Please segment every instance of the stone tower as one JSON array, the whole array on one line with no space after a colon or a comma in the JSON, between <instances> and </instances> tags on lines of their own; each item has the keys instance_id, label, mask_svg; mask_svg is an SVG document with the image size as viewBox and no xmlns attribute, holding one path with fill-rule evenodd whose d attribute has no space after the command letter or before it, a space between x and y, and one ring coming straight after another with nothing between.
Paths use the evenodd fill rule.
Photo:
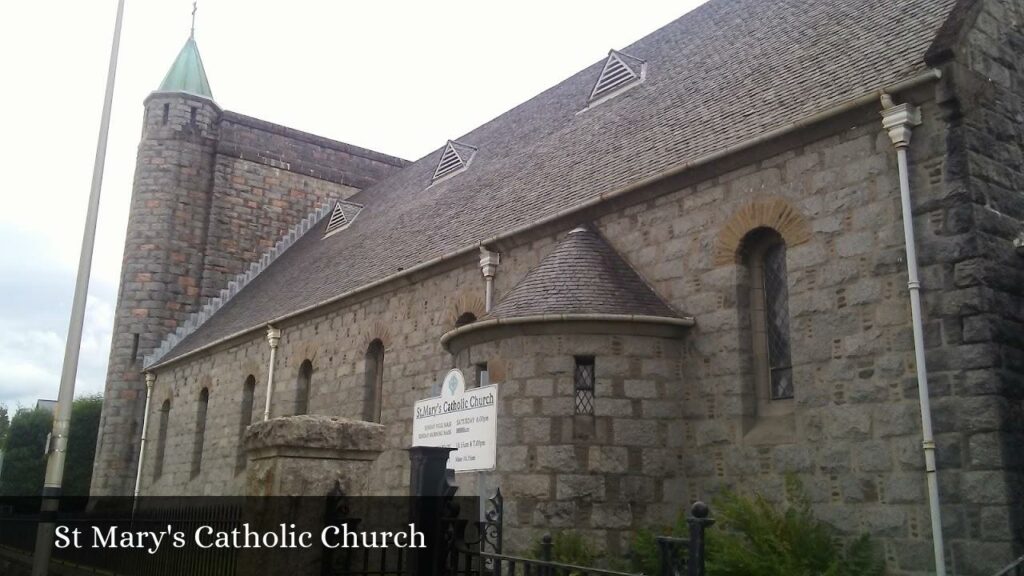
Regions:
<instances>
[{"instance_id":1,"label":"stone tower","mask_svg":"<svg viewBox=\"0 0 1024 576\"><path fill-rule=\"evenodd\" d=\"M102 415L91 491L98 495L131 495L145 398L142 358L159 344L163 337L200 306L200 295L220 109L214 101L194 37L190 36L157 91L145 100L142 138L139 145Z\"/></svg>"},{"instance_id":2,"label":"stone tower","mask_svg":"<svg viewBox=\"0 0 1024 576\"><path fill-rule=\"evenodd\" d=\"M218 296L232 278L244 271L306 217L326 205L347 198L408 165L408 161L221 109L214 100L194 37L190 36L158 89L145 100L144 127L139 146L105 394L91 490L94 495L127 495L133 492L145 399L143 359L211 298Z\"/></svg>"}]
</instances>

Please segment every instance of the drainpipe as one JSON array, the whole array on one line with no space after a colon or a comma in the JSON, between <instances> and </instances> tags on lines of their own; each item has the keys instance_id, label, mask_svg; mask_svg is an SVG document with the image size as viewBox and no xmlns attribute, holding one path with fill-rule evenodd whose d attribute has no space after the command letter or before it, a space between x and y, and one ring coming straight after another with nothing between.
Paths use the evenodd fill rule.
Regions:
<instances>
[{"instance_id":1,"label":"drainpipe","mask_svg":"<svg viewBox=\"0 0 1024 576\"><path fill-rule=\"evenodd\" d=\"M887 130L896 150L898 166L908 274L908 286L911 305L913 332L923 438L922 446L924 451L936 572L937 576L945 576L946 573L935 455L935 444L932 427L921 310L920 291L912 211L907 155L913 127L921 124L920 109L908 103L895 105L888 94L882 94L881 101L883 109L881 113L883 127Z\"/></svg>"},{"instance_id":2,"label":"drainpipe","mask_svg":"<svg viewBox=\"0 0 1024 576\"><path fill-rule=\"evenodd\" d=\"M480 268L485 280L485 311L490 312L493 302L493 283L497 268L500 262L500 254L497 252L493 252L481 246L480 251Z\"/></svg>"},{"instance_id":3,"label":"drainpipe","mask_svg":"<svg viewBox=\"0 0 1024 576\"><path fill-rule=\"evenodd\" d=\"M140 487L147 440L148 422L152 392L156 377L155 373L149 372L145 373L146 394L145 409L143 418L136 478L134 487L133 498L137 499L140 493ZM134 499L133 501L133 510L134 508Z\"/></svg>"},{"instance_id":4,"label":"drainpipe","mask_svg":"<svg viewBox=\"0 0 1024 576\"><path fill-rule=\"evenodd\" d=\"M281 335L281 331L271 326L267 326L267 339L271 347L269 363L267 389L265 407L263 417L264 422L270 419L271 404L274 388L274 370L275 366L276 352Z\"/></svg>"}]
</instances>

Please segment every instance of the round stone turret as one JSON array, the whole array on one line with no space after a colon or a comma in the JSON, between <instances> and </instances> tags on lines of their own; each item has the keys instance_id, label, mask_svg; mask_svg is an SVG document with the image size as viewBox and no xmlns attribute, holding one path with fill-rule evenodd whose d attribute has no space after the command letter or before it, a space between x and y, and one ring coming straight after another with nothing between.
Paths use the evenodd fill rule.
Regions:
<instances>
[{"instance_id":1,"label":"round stone turret","mask_svg":"<svg viewBox=\"0 0 1024 576\"><path fill-rule=\"evenodd\" d=\"M132 494L145 399L145 386L142 374L142 359L160 344L161 340L201 306L201 286L213 180L218 121L221 111L212 98L194 39L190 37L159 88L146 99L142 137L138 150L136 168L107 379L91 491L96 495L127 495Z\"/></svg>"}]
</instances>

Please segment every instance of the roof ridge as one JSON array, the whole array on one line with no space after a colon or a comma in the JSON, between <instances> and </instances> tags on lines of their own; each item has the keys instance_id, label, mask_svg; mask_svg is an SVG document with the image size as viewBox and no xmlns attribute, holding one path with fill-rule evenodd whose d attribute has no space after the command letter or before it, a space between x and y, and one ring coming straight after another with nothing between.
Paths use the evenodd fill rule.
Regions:
<instances>
[{"instance_id":1,"label":"roof ridge","mask_svg":"<svg viewBox=\"0 0 1024 576\"><path fill-rule=\"evenodd\" d=\"M197 311L190 314L183 323L179 325L175 331L168 334L157 348L143 358L143 368L148 368L159 361L179 343L195 331L266 269L282 254L326 216L332 213L336 202L324 202L281 237L274 246L262 254L260 258L250 263L248 267L227 283L227 288L221 289L218 296L210 299Z\"/></svg>"}]
</instances>

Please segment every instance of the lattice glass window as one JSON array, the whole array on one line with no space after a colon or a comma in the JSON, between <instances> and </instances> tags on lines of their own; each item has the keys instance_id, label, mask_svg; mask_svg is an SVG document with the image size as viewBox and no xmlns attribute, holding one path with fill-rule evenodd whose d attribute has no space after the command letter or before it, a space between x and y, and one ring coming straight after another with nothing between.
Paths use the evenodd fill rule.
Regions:
<instances>
[{"instance_id":1,"label":"lattice glass window","mask_svg":"<svg viewBox=\"0 0 1024 576\"><path fill-rule=\"evenodd\" d=\"M595 367L594 357L590 356L575 358L574 386L575 392L575 413L590 415L594 413Z\"/></svg>"},{"instance_id":2,"label":"lattice glass window","mask_svg":"<svg viewBox=\"0 0 1024 576\"><path fill-rule=\"evenodd\" d=\"M784 243L778 243L766 248L763 259L764 288L769 371L770 377L770 396L772 400L793 398L794 393L792 371L790 334L789 325L788 294L786 260L786 247Z\"/></svg>"}]
</instances>

